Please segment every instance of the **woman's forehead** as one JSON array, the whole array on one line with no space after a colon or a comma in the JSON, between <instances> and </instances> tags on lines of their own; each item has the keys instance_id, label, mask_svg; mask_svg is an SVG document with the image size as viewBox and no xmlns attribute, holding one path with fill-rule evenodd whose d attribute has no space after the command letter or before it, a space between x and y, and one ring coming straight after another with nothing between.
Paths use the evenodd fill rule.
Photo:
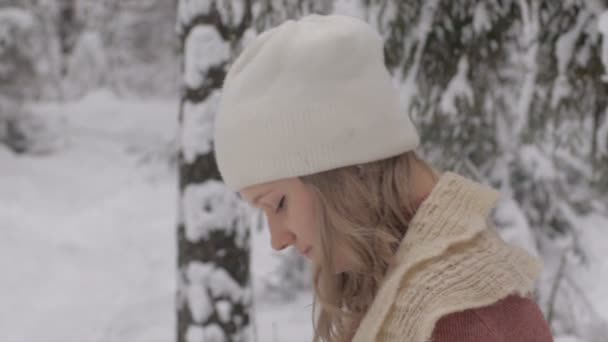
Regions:
<instances>
[{"instance_id":1,"label":"woman's forehead","mask_svg":"<svg viewBox=\"0 0 608 342\"><path fill-rule=\"evenodd\" d=\"M285 191L292 187L297 178L288 178L290 179L285 179L263 183L250 186L244 188L239 191L240 196L244 199L248 201L253 203L256 198L262 197L273 192L278 191Z\"/></svg>"},{"instance_id":2,"label":"woman's forehead","mask_svg":"<svg viewBox=\"0 0 608 342\"><path fill-rule=\"evenodd\" d=\"M241 197L247 201L253 204L262 197L263 197L273 192L277 187L274 181L268 183L258 184L250 186L244 188L239 192Z\"/></svg>"},{"instance_id":3,"label":"woman's forehead","mask_svg":"<svg viewBox=\"0 0 608 342\"><path fill-rule=\"evenodd\" d=\"M240 192L241 197L248 202L253 205L256 205L259 200L264 197L272 193L272 190L267 190L261 191L254 189L245 189Z\"/></svg>"}]
</instances>

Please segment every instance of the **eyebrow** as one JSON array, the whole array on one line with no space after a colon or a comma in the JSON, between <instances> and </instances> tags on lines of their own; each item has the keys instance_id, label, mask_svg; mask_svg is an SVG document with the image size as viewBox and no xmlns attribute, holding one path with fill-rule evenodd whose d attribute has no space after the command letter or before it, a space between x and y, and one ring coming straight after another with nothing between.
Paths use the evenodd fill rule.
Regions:
<instances>
[{"instance_id":1,"label":"eyebrow","mask_svg":"<svg viewBox=\"0 0 608 342\"><path fill-rule=\"evenodd\" d=\"M252 204L255 206L259 200L261 198L273 192L274 191L270 190L266 192L265 192L254 197L253 201L252 199Z\"/></svg>"}]
</instances>

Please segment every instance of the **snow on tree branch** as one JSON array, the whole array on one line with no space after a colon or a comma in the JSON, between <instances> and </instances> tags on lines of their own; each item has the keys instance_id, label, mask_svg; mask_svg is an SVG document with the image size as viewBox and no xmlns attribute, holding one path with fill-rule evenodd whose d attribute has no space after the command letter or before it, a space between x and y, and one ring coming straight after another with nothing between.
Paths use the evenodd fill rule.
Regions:
<instances>
[{"instance_id":1,"label":"snow on tree branch","mask_svg":"<svg viewBox=\"0 0 608 342\"><path fill-rule=\"evenodd\" d=\"M513 131L515 136L519 136L529 120L530 108L534 97L537 73L538 73L537 56L539 45L538 39L540 30L539 14L540 8L540 1L519 0L519 4L521 12L522 28L520 43L522 50L522 66L525 72L518 103L517 104L513 125Z\"/></svg>"},{"instance_id":2,"label":"snow on tree branch","mask_svg":"<svg viewBox=\"0 0 608 342\"><path fill-rule=\"evenodd\" d=\"M598 18L598 30L602 36L602 40L601 59L604 66L604 71L605 73L602 78L603 82L608 82L608 10L605 10Z\"/></svg>"},{"instance_id":3,"label":"snow on tree branch","mask_svg":"<svg viewBox=\"0 0 608 342\"><path fill-rule=\"evenodd\" d=\"M209 12L211 8L212 0L182 0L178 2L177 16L178 15L177 29L178 33L182 33L182 28L190 24L195 17Z\"/></svg>"},{"instance_id":4,"label":"snow on tree branch","mask_svg":"<svg viewBox=\"0 0 608 342\"><path fill-rule=\"evenodd\" d=\"M430 0L424 2L419 20L412 34L412 36L416 38L417 44L412 45L416 48L412 65L407 72L402 88L402 92L401 103L406 110L409 110L412 98L416 97L417 91L417 78L423 53L426 47L427 39L432 29L436 11L439 4L439 0ZM407 58L403 58L397 70L404 70L404 68ZM406 46L405 52L409 52L409 46ZM410 44L411 42L404 40L404 44Z\"/></svg>"},{"instance_id":5,"label":"snow on tree branch","mask_svg":"<svg viewBox=\"0 0 608 342\"><path fill-rule=\"evenodd\" d=\"M591 13L583 9L580 12L577 18L577 21L573 28L559 37L556 43L554 54L557 61L558 76L557 77L553 88L551 102L551 106L554 110L562 98L567 96L570 92L570 85L567 76L568 67L571 62L573 54L575 51L576 43L583 31L590 17Z\"/></svg>"},{"instance_id":6,"label":"snow on tree branch","mask_svg":"<svg viewBox=\"0 0 608 342\"><path fill-rule=\"evenodd\" d=\"M246 10L246 1L242 0L238 0L228 1L224 0L219 2L217 8L220 14L223 23L230 23L235 24L241 22L245 14Z\"/></svg>"},{"instance_id":7,"label":"snow on tree branch","mask_svg":"<svg viewBox=\"0 0 608 342\"><path fill-rule=\"evenodd\" d=\"M476 33L480 33L492 29L492 24L488 14L487 5L483 2L479 2L475 8L473 19L473 26Z\"/></svg>"},{"instance_id":8,"label":"snow on tree branch","mask_svg":"<svg viewBox=\"0 0 608 342\"><path fill-rule=\"evenodd\" d=\"M14 7L7 7L3 8L0 8L0 21L7 22L13 25L16 25L19 29L24 30L29 30L33 28L35 24L35 20L34 16L30 13L22 9Z\"/></svg>"},{"instance_id":9,"label":"snow on tree branch","mask_svg":"<svg viewBox=\"0 0 608 342\"><path fill-rule=\"evenodd\" d=\"M206 25L195 26L186 39L185 48L185 73L184 77L187 85L192 88L197 88L201 86L206 77L206 73L211 67L222 63L229 59L230 55L230 49L229 44L225 41L214 27Z\"/></svg>"},{"instance_id":10,"label":"snow on tree branch","mask_svg":"<svg viewBox=\"0 0 608 342\"><path fill-rule=\"evenodd\" d=\"M203 155L211 152L212 146L213 127L215 118L215 111L217 110L221 94L219 90L215 90L208 98L207 101L195 104L188 102L184 102L183 117L183 122L181 136L182 149L185 161L189 163L193 163L197 155Z\"/></svg>"},{"instance_id":11,"label":"snow on tree branch","mask_svg":"<svg viewBox=\"0 0 608 342\"><path fill-rule=\"evenodd\" d=\"M212 263L205 263L194 261L187 266L186 274L188 279L187 292L188 307L190 308L194 322L201 324L205 323L213 314L217 314L220 320L225 323L231 319L232 309L233 303L250 302L252 294L248 286L242 287L227 273L225 269L217 267ZM216 341L220 342L226 340L223 330L218 326L214 324L209 324L201 329L194 325L190 326L186 339L188 341ZM219 298L224 298L228 300L216 300Z\"/></svg>"},{"instance_id":12,"label":"snow on tree branch","mask_svg":"<svg viewBox=\"0 0 608 342\"><path fill-rule=\"evenodd\" d=\"M359 18L365 18L365 12L363 8L360 0L335 0L333 4L333 13L336 14L346 15Z\"/></svg>"},{"instance_id":13,"label":"snow on tree branch","mask_svg":"<svg viewBox=\"0 0 608 342\"><path fill-rule=\"evenodd\" d=\"M186 237L191 241L195 242L201 239L208 238L211 232L216 231L222 231L228 234L236 233L236 242L239 247L243 247L247 238L248 230L246 226L247 220L246 208L240 199L232 192L227 190L226 186L220 181L210 180L203 183L196 183L187 185L182 198L184 211L184 216L186 231Z\"/></svg>"},{"instance_id":14,"label":"snow on tree branch","mask_svg":"<svg viewBox=\"0 0 608 342\"><path fill-rule=\"evenodd\" d=\"M442 94L440 102L440 108L443 112L454 115L458 114L456 103L457 99L463 98L470 103L472 103L474 98L474 93L472 88L468 81L467 76L469 69L469 63L466 56L462 56L459 61L457 73L448 84L445 91Z\"/></svg>"},{"instance_id":15,"label":"snow on tree branch","mask_svg":"<svg viewBox=\"0 0 608 342\"><path fill-rule=\"evenodd\" d=\"M189 326L186 335L186 342L226 342L227 339L222 329L216 324L210 324L204 327L202 327L193 325Z\"/></svg>"}]
</instances>

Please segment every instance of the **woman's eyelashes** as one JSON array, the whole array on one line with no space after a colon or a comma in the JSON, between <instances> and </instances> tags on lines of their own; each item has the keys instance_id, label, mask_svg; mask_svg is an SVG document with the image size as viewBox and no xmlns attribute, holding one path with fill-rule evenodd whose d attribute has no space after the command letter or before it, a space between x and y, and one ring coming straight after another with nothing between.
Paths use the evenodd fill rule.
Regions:
<instances>
[{"instance_id":1,"label":"woman's eyelashes","mask_svg":"<svg viewBox=\"0 0 608 342\"><path fill-rule=\"evenodd\" d=\"M278 213L282 208L283 210L283 208L285 204L285 196L282 196L276 208L275 212Z\"/></svg>"}]
</instances>

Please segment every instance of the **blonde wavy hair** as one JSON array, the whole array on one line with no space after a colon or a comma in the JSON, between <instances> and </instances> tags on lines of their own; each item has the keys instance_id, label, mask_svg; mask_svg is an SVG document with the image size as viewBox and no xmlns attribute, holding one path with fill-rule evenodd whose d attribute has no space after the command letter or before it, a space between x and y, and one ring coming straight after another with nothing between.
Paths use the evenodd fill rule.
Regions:
<instances>
[{"instance_id":1,"label":"blonde wavy hair","mask_svg":"<svg viewBox=\"0 0 608 342\"><path fill-rule=\"evenodd\" d=\"M389 265L408 227L409 221L415 210L408 191L413 168L417 164L427 171L436 179L437 174L431 166L422 160L412 151L397 156L364 164L350 166L302 177L302 181L310 188L318 199L317 203L320 211L320 229L318 235L322 264L315 266L314 279L315 299L313 305L314 342L346 342L351 340L358 324L372 302ZM348 265L348 271L337 273L335 259L336 249Z\"/></svg>"}]
</instances>

